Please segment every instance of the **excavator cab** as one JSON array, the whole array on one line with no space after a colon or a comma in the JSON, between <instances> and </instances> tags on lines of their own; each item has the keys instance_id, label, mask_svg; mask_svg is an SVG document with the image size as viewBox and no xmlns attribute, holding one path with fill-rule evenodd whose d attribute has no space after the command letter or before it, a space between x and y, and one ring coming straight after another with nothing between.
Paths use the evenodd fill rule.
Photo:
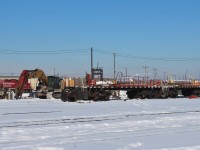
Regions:
<instances>
[{"instance_id":1,"label":"excavator cab","mask_svg":"<svg viewBox=\"0 0 200 150\"><path fill-rule=\"evenodd\" d=\"M54 91L54 89L59 89L60 87L60 78L55 76L48 76L48 91Z\"/></svg>"}]
</instances>

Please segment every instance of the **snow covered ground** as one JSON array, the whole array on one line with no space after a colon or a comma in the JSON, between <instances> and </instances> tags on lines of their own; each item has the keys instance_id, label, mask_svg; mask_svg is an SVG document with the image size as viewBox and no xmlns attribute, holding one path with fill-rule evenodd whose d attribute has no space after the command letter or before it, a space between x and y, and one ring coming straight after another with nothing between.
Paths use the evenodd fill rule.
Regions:
<instances>
[{"instance_id":1,"label":"snow covered ground","mask_svg":"<svg viewBox=\"0 0 200 150\"><path fill-rule=\"evenodd\" d=\"M88 102L70 103L68 102L64 103L60 100L45 100L37 99L15 100L0 100L0 149L3 150L65 150L200 150L200 99L186 99L182 98L180 99L150 100L116 100L105 102Z\"/></svg>"}]
</instances>

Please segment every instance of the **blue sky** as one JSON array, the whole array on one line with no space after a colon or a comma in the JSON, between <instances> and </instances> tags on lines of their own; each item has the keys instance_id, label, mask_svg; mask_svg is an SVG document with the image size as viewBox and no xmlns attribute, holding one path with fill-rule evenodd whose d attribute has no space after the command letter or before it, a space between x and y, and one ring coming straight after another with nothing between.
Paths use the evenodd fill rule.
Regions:
<instances>
[{"instance_id":1,"label":"blue sky","mask_svg":"<svg viewBox=\"0 0 200 150\"><path fill-rule=\"evenodd\" d=\"M144 75L144 71L143 66L148 66L149 75L151 76L154 68L158 69L158 74L161 79L164 71L169 75L175 75L180 78L187 73L188 76L193 76L199 79L200 69L200 8L200 0L72 0L0 0L0 62L1 74L12 73L19 73L24 69L30 69L41 68L48 74L53 74L54 70L60 75L75 76L81 76L90 71L90 47L94 48L94 67L98 65L104 68L104 76L113 77L113 57L112 53L116 53L116 68L117 72L125 72L126 67L128 71L128 75L133 75L137 74Z\"/></svg>"}]
</instances>

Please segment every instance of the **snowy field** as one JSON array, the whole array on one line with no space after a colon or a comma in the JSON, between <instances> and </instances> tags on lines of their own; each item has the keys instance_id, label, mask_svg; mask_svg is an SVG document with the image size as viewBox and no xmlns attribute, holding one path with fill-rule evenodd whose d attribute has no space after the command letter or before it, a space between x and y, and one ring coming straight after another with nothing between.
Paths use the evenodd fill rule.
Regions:
<instances>
[{"instance_id":1,"label":"snowy field","mask_svg":"<svg viewBox=\"0 0 200 150\"><path fill-rule=\"evenodd\" d=\"M125 101L121 100L116 100L105 102L94 102L64 103L60 100L42 100L38 99L20 100L0 100L0 149L3 150L85 150L200 150L200 99L183 99L147 100L129 100Z\"/></svg>"}]
</instances>

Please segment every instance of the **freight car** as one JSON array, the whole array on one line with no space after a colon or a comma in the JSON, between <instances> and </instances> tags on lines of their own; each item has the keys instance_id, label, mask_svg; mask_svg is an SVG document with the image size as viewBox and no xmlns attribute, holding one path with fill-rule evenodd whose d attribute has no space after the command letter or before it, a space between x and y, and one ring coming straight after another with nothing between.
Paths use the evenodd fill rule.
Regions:
<instances>
[{"instance_id":1,"label":"freight car","mask_svg":"<svg viewBox=\"0 0 200 150\"><path fill-rule=\"evenodd\" d=\"M141 99L170 98L187 97L192 95L200 97L200 82L198 81L174 81L172 82L160 80L151 80L147 81L141 80L129 82L122 82L118 81L111 84L102 85L96 85L96 81L95 80L91 80L90 74L86 74L86 81L87 85L83 87L65 87L65 88L62 93L61 100L64 101L75 101L81 99L87 99L96 101L101 100L108 100L112 93L114 93L117 91L127 91L127 97L130 99Z\"/></svg>"}]
</instances>

